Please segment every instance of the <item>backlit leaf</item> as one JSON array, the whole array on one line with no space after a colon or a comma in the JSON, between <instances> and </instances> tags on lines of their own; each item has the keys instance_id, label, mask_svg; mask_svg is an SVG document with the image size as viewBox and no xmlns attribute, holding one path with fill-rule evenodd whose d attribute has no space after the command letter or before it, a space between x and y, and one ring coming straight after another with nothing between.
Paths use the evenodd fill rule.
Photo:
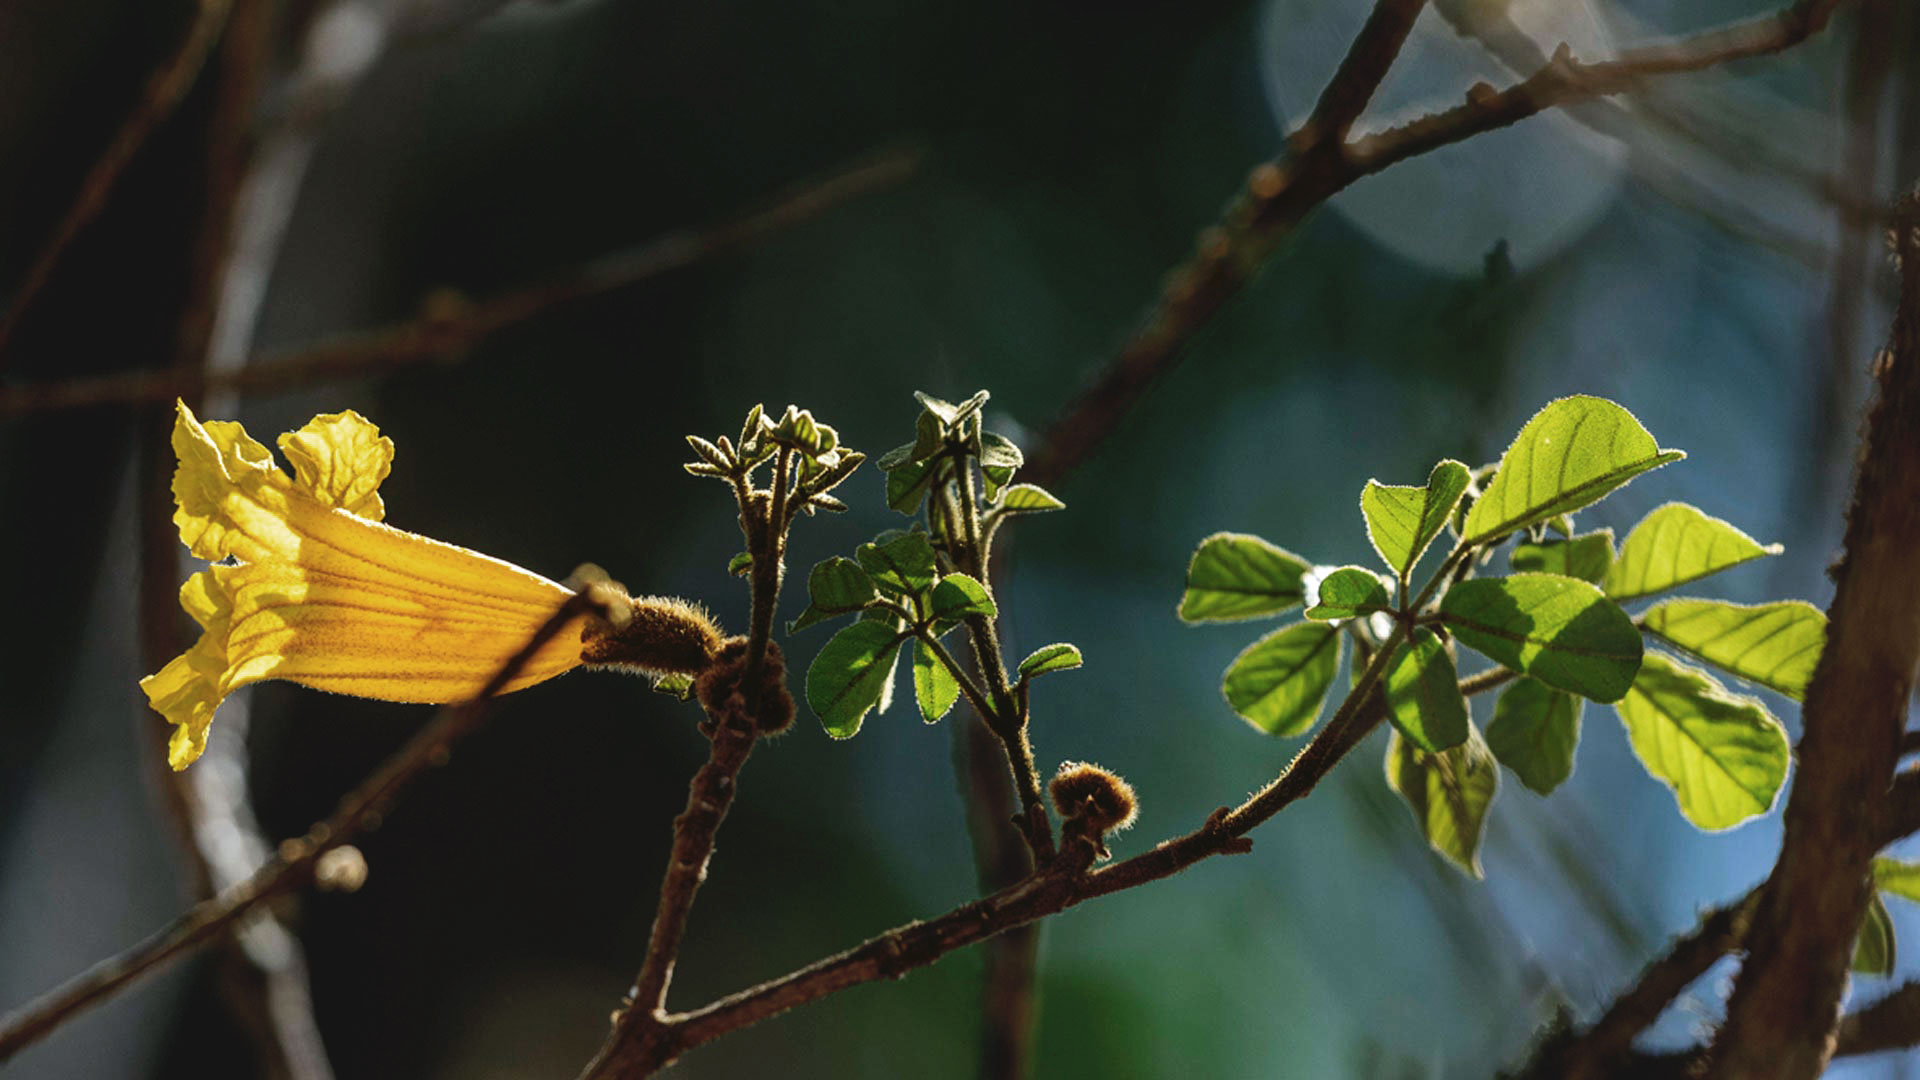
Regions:
<instances>
[{"instance_id":1,"label":"backlit leaf","mask_svg":"<svg viewBox=\"0 0 1920 1080\"><path fill-rule=\"evenodd\" d=\"M1080 650L1071 644L1055 643L1037 649L1022 660L1017 669L1019 675L1030 679L1042 674L1073 669L1081 666L1083 661Z\"/></svg>"},{"instance_id":2,"label":"backlit leaf","mask_svg":"<svg viewBox=\"0 0 1920 1080\"><path fill-rule=\"evenodd\" d=\"M913 676L916 698L923 719L928 723L937 722L950 711L960 692L958 683L948 669L939 660L925 641L916 641L913 663Z\"/></svg>"},{"instance_id":3,"label":"backlit leaf","mask_svg":"<svg viewBox=\"0 0 1920 1080\"><path fill-rule=\"evenodd\" d=\"M1321 620L1343 619L1377 611L1392 610L1392 599L1385 584L1373 571L1360 567L1342 567L1329 572L1319 579L1314 605L1303 613L1310 619Z\"/></svg>"},{"instance_id":4,"label":"backlit leaf","mask_svg":"<svg viewBox=\"0 0 1920 1080\"><path fill-rule=\"evenodd\" d=\"M1432 848L1474 878L1485 877L1478 857L1487 814L1498 790L1500 768L1477 731L1470 727L1465 742L1437 755L1421 750L1397 731L1391 736L1386 757L1387 783L1406 800L1417 825Z\"/></svg>"},{"instance_id":5,"label":"backlit leaf","mask_svg":"<svg viewBox=\"0 0 1920 1080\"><path fill-rule=\"evenodd\" d=\"M1653 510L1631 530L1605 580L1605 592L1618 601L1650 595L1783 550L1780 544L1762 545L1731 524L1708 515L1688 504L1673 502Z\"/></svg>"},{"instance_id":6,"label":"backlit leaf","mask_svg":"<svg viewBox=\"0 0 1920 1080\"><path fill-rule=\"evenodd\" d=\"M1264 636L1241 653L1225 673L1222 692L1235 711L1255 727L1270 734L1285 736L1301 735L1314 725L1339 664L1339 631L1328 625L1308 622L1291 625Z\"/></svg>"},{"instance_id":7,"label":"backlit leaf","mask_svg":"<svg viewBox=\"0 0 1920 1080\"><path fill-rule=\"evenodd\" d=\"M1823 613L1806 602L1790 601L1753 605L1698 599L1673 599L1657 604L1642 616L1642 625L1659 638L1730 673L1759 684L1799 701L1802 697L1826 642L1826 619Z\"/></svg>"},{"instance_id":8,"label":"backlit leaf","mask_svg":"<svg viewBox=\"0 0 1920 1080\"><path fill-rule=\"evenodd\" d=\"M1409 642L1398 647L1386 673L1385 692L1391 722L1415 747L1432 753L1458 746L1466 739L1469 720L1467 703L1458 686L1456 670L1439 636L1423 626L1415 629Z\"/></svg>"},{"instance_id":9,"label":"backlit leaf","mask_svg":"<svg viewBox=\"0 0 1920 1080\"><path fill-rule=\"evenodd\" d=\"M805 693L809 704L831 737L845 739L857 733L867 712L880 705L890 685L897 653L906 635L887 622L860 620L838 632L822 649L808 668Z\"/></svg>"},{"instance_id":10,"label":"backlit leaf","mask_svg":"<svg viewBox=\"0 0 1920 1080\"><path fill-rule=\"evenodd\" d=\"M1897 957L1897 944L1892 918L1881 896L1876 892L1870 898L1858 935L1851 965L1852 972L1866 975L1889 976L1893 973Z\"/></svg>"},{"instance_id":11,"label":"backlit leaf","mask_svg":"<svg viewBox=\"0 0 1920 1080\"><path fill-rule=\"evenodd\" d=\"M1585 701L1579 697L1550 687L1532 677L1521 677L1500 696L1485 736L1491 752L1531 790L1546 796L1571 775Z\"/></svg>"},{"instance_id":12,"label":"backlit leaf","mask_svg":"<svg viewBox=\"0 0 1920 1080\"><path fill-rule=\"evenodd\" d=\"M1507 577L1472 579L1451 586L1439 607L1442 619L1462 643L1515 670L1530 675L1551 686L1608 704L1621 698L1632 683L1643 652L1641 636L1630 618L1592 584L1569 577L1549 574L1518 574Z\"/></svg>"},{"instance_id":13,"label":"backlit leaf","mask_svg":"<svg viewBox=\"0 0 1920 1080\"><path fill-rule=\"evenodd\" d=\"M1195 551L1188 570L1186 588L1179 609L1179 617L1186 622L1234 621L1276 614L1303 602L1302 576L1309 568L1308 562L1256 536L1222 532L1204 539Z\"/></svg>"},{"instance_id":14,"label":"backlit leaf","mask_svg":"<svg viewBox=\"0 0 1920 1080\"><path fill-rule=\"evenodd\" d=\"M1362 492L1361 505L1371 543L1384 562L1404 580L1434 538L1441 531L1470 482L1471 473L1465 464L1449 459L1435 465L1424 487L1386 485L1371 479Z\"/></svg>"},{"instance_id":15,"label":"backlit leaf","mask_svg":"<svg viewBox=\"0 0 1920 1080\"><path fill-rule=\"evenodd\" d=\"M1577 578L1597 585L1606 577L1614 559L1612 529L1603 529L1562 540L1543 543L1523 543L1516 545L1510 557L1510 566L1517 572L1547 572Z\"/></svg>"},{"instance_id":16,"label":"backlit leaf","mask_svg":"<svg viewBox=\"0 0 1920 1080\"><path fill-rule=\"evenodd\" d=\"M1490 484L1472 506L1465 523L1466 541L1477 544L1596 502L1637 475L1685 456L1682 451L1662 449L1633 415L1612 401L1588 396L1575 396L1552 401L1527 422L1502 458Z\"/></svg>"},{"instance_id":17,"label":"backlit leaf","mask_svg":"<svg viewBox=\"0 0 1920 1080\"><path fill-rule=\"evenodd\" d=\"M1789 748L1785 731L1759 701L1733 694L1702 671L1657 653L1648 653L1630 691L1617 707L1635 752L1650 773L1673 789L1683 817L1705 831L1728 829L1767 812L1772 807L1788 772Z\"/></svg>"}]
</instances>

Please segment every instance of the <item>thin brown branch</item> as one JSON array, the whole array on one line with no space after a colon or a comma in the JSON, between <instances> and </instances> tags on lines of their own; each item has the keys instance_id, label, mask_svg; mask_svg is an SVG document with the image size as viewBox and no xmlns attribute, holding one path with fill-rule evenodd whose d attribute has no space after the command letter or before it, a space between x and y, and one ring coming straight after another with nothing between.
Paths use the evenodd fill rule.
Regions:
<instances>
[{"instance_id":1,"label":"thin brown branch","mask_svg":"<svg viewBox=\"0 0 1920 1080\"><path fill-rule=\"evenodd\" d=\"M899 927L854 948L689 1012L661 1017L651 1057L629 1061L623 1070L601 1072L600 1076L637 1077L719 1037L846 988L885 978L898 978L958 950L1092 899L1163 878L1213 855L1243 853L1252 848L1244 834L1309 792L1386 714L1384 699L1377 691L1351 697L1274 784L1236 809L1221 808L1196 830L1101 871L1087 872L1091 850L1087 844L1067 844L1053 863L1014 884L936 918ZM1461 681L1462 693L1484 692L1503 683L1510 675L1496 670Z\"/></svg>"},{"instance_id":2,"label":"thin brown branch","mask_svg":"<svg viewBox=\"0 0 1920 1080\"><path fill-rule=\"evenodd\" d=\"M1426 0L1377 0L1364 25L1354 39L1340 65L1323 90L1306 125L1312 141L1328 140L1336 143L1343 140L1392 67L1414 25L1426 4Z\"/></svg>"},{"instance_id":3,"label":"thin brown branch","mask_svg":"<svg viewBox=\"0 0 1920 1080\"><path fill-rule=\"evenodd\" d=\"M84 1009L98 1003L191 948L221 937L270 900L304 886L312 877L315 861L370 828L373 819L385 816L393 802L419 774L444 761L451 744L475 730L484 718L491 697L520 672L534 653L569 622L599 607L589 590L571 596L492 677L475 699L439 710L434 719L362 783L343 797L335 814L313 826L304 837L283 842L273 857L245 882L195 906L159 932L134 947L99 964L0 1021L0 1063L41 1038Z\"/></svg>"},{"instance_id":4,"label":"thin brown branch","mask_svg":"<svg viewBox=\"0 0 1920 1080\"><path fill-rule=\"evenodd\" d=\"M1025 472L1041 485L1054 483L1084 459L1121 421L1155 380L1175 365L1201 330L1253 277L1266 259L1311 210L1359 179L1407 159L1522 120L1554 107L1632 91L1651 78L1709 68L1790 48L1821 30L1842 0L1803 0L1772 15L1625 52L1612 60L1585 64L1562 51L1538 73L1503 91L1481 83L1467 92L1464 104L1349 142L1328 138L1309 122L1289 137L1286 157L1256 167L1221 222L1201 233L1194 255L1171 273L1151 312L1100 377L1069 404L1051 427ZM1371 66L1348 63L1341 70L1371 71Z\"/></svg>"},{"instance_id":5,"label":"thin brown branch","mask_svg":"<svg viewBox=\"0 0 1920 1080\"><path fill-rule=\"evenodd\" d=\"M162 401L220 391L263 392L459 357L492 334L586 299L607 295L753 242L766 235L800 223L850 199L898 185L916 172L923 157L916 149L885 150L826 179L800 187L767 208L710 228L674 232L640 247L602 257L543 282L470 303L448 292L430 296L424 315L411 322L257 356L241 367L213 372L137 372L61 382L0 387L0 418L29 413L117 404Z\"/></svg>"},{"instance_id":6,"label":"thin brown branch","mask_svg":"<svg viewBox=\"0 0 1920 1080\"><path fill-rule=\"evenodd\" d=\"M101 212L123 171L152 132L172 114L196 80L220 35L233 5L232 0L200 0L182 41L148 80L132 110L84 178L73 203L62 216L0 316L0 355L4 351L33 302L52 276L63 254L80 232Z\"/></svg>"},{"instance_id":7,"label":"thin brown branch","mask_svg":"<svg viewBox=\"0 0 1920 1080\"><path fill-rule=\"evenodd\" d=\"M1895 254L1902 268L1902 289L1889 348L1876 364L1878 399L1871 412L1828 623L1828 638L1805 696L1798 771L1786 810L1781 854L1764 890L1744 963L1729 1000L1727 1021L1713 1044L1712 1076L1801 1078L1818 1075L1827 1063L1855 937L1871 891L1869 863L1877 848L1874 824L1883 822L1920 650L1920 196L1908 196L1895 211Z\"/></svg>"},{"instance_id":8,"label":"thin brown branch","mask_svg":"<svg viewBox=\"0 0 1920 1080\"><path fill-rule=\"evenodd\" d=\"M1920 1046L1920 983L1909 982L1882 998L1843 1017L1836 1031L1834 1057L1843 1057Z\"/></svg>"}]
</instances>

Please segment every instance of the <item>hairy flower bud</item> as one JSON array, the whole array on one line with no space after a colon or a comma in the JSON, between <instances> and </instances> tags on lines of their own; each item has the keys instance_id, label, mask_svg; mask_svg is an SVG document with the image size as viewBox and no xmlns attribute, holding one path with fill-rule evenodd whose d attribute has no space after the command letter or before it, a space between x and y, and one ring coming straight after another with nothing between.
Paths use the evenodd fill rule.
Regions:
<instances>
[{"instance_id":1,"label":"hairy flower bud","mask_svg":"<svg viewBox=\"0 0 1920 1080\"><path fill-rule=\"evenodd\" d=\"M1048 787L1057 812L1067 821L1084 823L1094 836L1128 828L1135 820L1137 813L1137 799L1131 786L1120 776L1095 764L1069 761L1063 763Z\"/></svg>"}]
</instances>

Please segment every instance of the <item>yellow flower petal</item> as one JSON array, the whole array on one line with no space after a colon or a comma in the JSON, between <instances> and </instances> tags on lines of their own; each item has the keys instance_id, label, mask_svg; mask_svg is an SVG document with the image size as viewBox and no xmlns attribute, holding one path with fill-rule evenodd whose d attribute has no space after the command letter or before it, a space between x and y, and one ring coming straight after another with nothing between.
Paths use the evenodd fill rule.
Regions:
<instances>
[{"instance_id":1,"label":"yellow flower petal","mask_svg":"<svg viewBox=\"0 0 1920 1080\"><path fill-rule=\"evenodd\" d=\"M181 589L182 606L205 630L196 646L141 683L155 709L176 725L168 760L182 769L202 753L212 717L222 698L243 685L280 678L320 689L391 701L438 703L472 698L572 593L567 588L504 561L381 524L377 486L387 473L393 444L352 412L324 416L280 441L300 475L292 481L274 465L270 452L232 422L201 423L181 404L172 441L181 462L173 480L181 538L200 558L234 560L193 575ZM530 686L581 664L583 617L537 651L505 691Z\"/></svg>"},{"instance_id":2,"label":"yellow flower petal","mask_svg":"<svg viewBox=\"0 0 1920 1080\"><path fill-rule=\"evenodd\" d=\"M394 454L393 441L380 435L378 427L351 410L317 416L299 431L281 435L278 445L294 467L296 485L313 495L323 505L336 506L360 517L379 522L384 519L384 505L376 490L389 473Z\"/></svg>"}]
</instances>

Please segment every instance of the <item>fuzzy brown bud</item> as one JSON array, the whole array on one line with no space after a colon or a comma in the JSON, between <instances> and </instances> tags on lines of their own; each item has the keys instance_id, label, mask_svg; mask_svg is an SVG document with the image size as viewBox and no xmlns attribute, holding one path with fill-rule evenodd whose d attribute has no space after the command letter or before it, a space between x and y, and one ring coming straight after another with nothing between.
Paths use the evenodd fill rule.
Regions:
<instances>
[{"instance_id":1,"label":"fuzzy brown bud","mask_svg":"<svg viewBox=\"0 0 1920 1080\"><path fill-rule=\"evenodd\" d=\"M742 682L746 668L747 640L744 636L727 640L716 653L712 662L696 679L694 688L696 696L709 715L717 718L746 710ZM796 703L786 685L786 672L783 655L777 645L769 641L762 666L760 694L755 722L760 734L778 734L791 726L796 714Z\"/></svg>"},{"instance_id":2,"label":"fuzzy brown bud","mask_svg":"<svg viewBox=\"0 0 1920 1080\"><path fill-rule=\"evenodd\" d=\"M697 676L712 664L723 643L723 634L702 608L677 598L643 597L627 601L624 620L594 620L583 630L581 657L587 663L634 669L655 675L673 673ZM595 583L594 589L608 588L607 583Z\"/></svg>"},{"instance_id":3,"label":"fuzzy brown bud","mask_svg":"<svg viewBox=\"0 0 1920 1080\"><path fill-rule=\"evenodd\" d=\"M1137 798L1131 786L1120 776L1093 763L1064 762L1048 787L1057 813L1070 822L1082 822L1095 836L1129 827L1137 816Z\"/></svg>"}]
</instances>

